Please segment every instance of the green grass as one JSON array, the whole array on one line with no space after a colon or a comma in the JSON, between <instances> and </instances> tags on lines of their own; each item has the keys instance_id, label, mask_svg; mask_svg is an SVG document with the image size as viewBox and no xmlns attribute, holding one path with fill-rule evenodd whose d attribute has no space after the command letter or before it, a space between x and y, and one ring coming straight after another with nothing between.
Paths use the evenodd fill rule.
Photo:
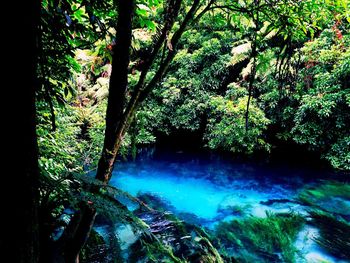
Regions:
<instances>
[{"instance_id":1,"label":"green grass","mask_svg":"<svg viewBox=\"0 0 350 263\"><path fill-rule=\"evenodd\" d=\"M304 188L299 194L298 198L300 202L306 205L328 212L333 213L344 216L349 215L350 207L350 183L332 182L327 182L320 184L316 186Z\"/></svg>"},{"instance_id":2,"label":"green grass","mask_svg":"<svg viewBox=\"0 0 350 263\"><path fill-rule=\"evenodd\" d=\"M310 187L303 190L300 194L300 198L306 200L304 201L308 201L310 198L313 200L325 199L330 197L337 197L350 200L350 184L333 181L329 182L327 182L319 185L315 187Z\"/></svg>"},{"instance_id":3,"label":"green grass","mask_svg":"<svg viewBox=\"0 0 350 263\"><path fill-rule=\"evenodd\" d=\"M315 243L316 242L330 253L336 257L339 258L350 260L350 224L327 213L321 212L316 212L314 211L309 213L312 219L312 224L316 226L320 231L320 236L315 239Z\"/></svg>"},{"instance_id":4,"label":"green grass","mask_svg":"<svg viewBox=\"0 0 350 263\"><path fill-rule=\"evenodd\" d=\"M266 218L262 218L252 217L245 219L234 220L230 222L224 222L219 224L215 231L217 237L222 246L226 249L234 250L240 261L241 262L251 262L252 258L257 258L258 261L263 262L281 261L286 262L295 262L295 257L296 249L293 245L298 233L301 229L304 223L304 219L300 216L296 214L273 214L269 213ZM250 255L248 259L247 255Z\"/></svg>"}]
</instances>

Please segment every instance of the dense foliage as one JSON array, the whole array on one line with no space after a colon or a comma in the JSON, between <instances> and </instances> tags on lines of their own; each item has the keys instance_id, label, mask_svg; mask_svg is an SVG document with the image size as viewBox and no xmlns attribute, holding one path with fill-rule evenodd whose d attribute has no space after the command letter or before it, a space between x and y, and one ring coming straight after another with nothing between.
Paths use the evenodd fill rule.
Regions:
<instances>
[{"instance_id":1,"label":"dense foliage","mask_svg":"<svg viewBox=\"0 0 350 263\"><path fill-rule=\"evenodd\" d=\"M238 12L250 9L253 3L242 1L237 4L226 5L231 12L217 8L213 13L205 14L198 24L184 33L176 55L165 76L137 113L134 123L125 137L121 154L125 156L132 151L135 155L137 146L153 143L157 140L156 135L160 133L170 134L178 130L197 131L202 137L204 146L237 154L252 154L258 150L269 151L274 142L273 137L305 145L329 161L334 168L350 170L349 157L349 40L347 14L342 5L325 7L307 2L290 10L282 3L275 8L261 3L262 7L251 12ZM114 4L107 2L96 7L89 3L62 3L56 8L53 3L43 2L42 56L53 59L41 64L42 83L45 88L38 103L41 158L40 165L46 174L58 175L73 171L81 171L97 161L103 140L104 120L111 57L109 43L113 43L112 22L115 16L111 10ZM156 14L162 10L162 3L139 3L133 41L134 52L129 75L130 85L135 85L155 33L157 23ZM281 24L279 12L291 11L294 17L317 9L322 15L317 22L306 19L292 20L286 24ZM51 20L55 20L63 28L56 33L47 28ZM50 53L53 48L58 52L56 60ZM49 38L55 39L56 49L50 43ZM57 65L57 57L64 66ZM83 52L80 47L91 47ZM253 77L253 90L249 91ZM300 31L290 29L300 26ZM103 38L95 40L99 33ZM50 70L50 77L44 72ZM331 14L338 13L335 19ZM255 47L257 54L252 54Z\"/></svg>"},{"instance_id":2,"label":"dense foliage","mask_svg":"<svg viewBox=\"0 0 350 263\"><path fill-rule=\"evenodd\" d=\"M320 152L322 157L327 159L334 168L350 170L350 153L349 149L350 143L350 126L349 128L350 117L349 113L350 107L349 99L350 89L350 69L349 65L350 59L350 34L342 34L333 27L333 29L325 29L317 39L312 42L306 43L302 50L306 66L301 73L301 79L297 85L297 93L298 107L295 109L292 132L293 139L298 143L305 144L312 150Z\"/></svg>"},{"instance_id":3,"label":"dense foliage","mask_svg":"<svg viewBox=\"0 0 350 263\"><path fill-rule=\"evenodd\" d=\"M132 39L124 102L119 105L123 114L138 91L141 98L126 121L125 132L120 135L121 145L117 155L122 158L135 157L140 148L157 143L159 137L167 137L180 131L185 135L193 133L200 138L202 147L219 152L226 152L233 156L253 155L261 152L267 155L282 144L303 146L326 161L336 170L350 172L350 1L307 0L303 1L282 0L194 1L180 1L140 0L136 2L132 30ZM118 42L116 28L119 14L117 1L48 0L41 2L41 8L38 63L37 71L38 85L36 92L37 130L39 149L39 165L41 178L39 211L44 229L45 239L53 241L53 231L62 225L61 217L67 208L79 209L79 201L94 200L101 214L114 207L119 214L117 219L133 222L138 226L142 224L118 202L110 202L117 196L132 197L113 189L111 193L76 175L88 174L95 169L103 148L107 106L114 48ZM293 262L294 254L291 243L303 222L297 215L283 217L272 215L264 219L232 222L225 224L232 232L218 237L223 243L231 241L248 251L262 249L265 254L280 253L285 261ZM198 247L209 250L213 257L221 258L208 240L201 236L202 244L196 239ZM314 203L324 199L310 190L301 194L300 199ZM274 244L262 244L264 238L255 233L261 229L273 228L270 239ZM248 227L250 249L241 245L242 233L236 232ZM150 243L146 254L158 248ZM158 244L168 254L172 257L172 251ZM315 215L316 225L325 223ZM325 241L320 239L320 243L326 247ZM279 239L284 232L284 239Z\"/></svg>"}]
</instances>

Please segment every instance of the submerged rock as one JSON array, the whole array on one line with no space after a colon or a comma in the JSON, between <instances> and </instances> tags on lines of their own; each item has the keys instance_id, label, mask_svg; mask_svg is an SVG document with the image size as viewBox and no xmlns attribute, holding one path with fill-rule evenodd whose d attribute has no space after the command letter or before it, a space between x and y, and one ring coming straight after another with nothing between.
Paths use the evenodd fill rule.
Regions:
<instances>
[{"instance_id":1,"label":"submerged rock","mask_svg":"<svg viewBox=\"0 0 350 263\"><path fill-rule=\"evenodd\" d=\"M284 199L270 199L266 201L260 201L260 205L261 204L268 206L273 205L277 203L289 203L292 201L289 199L282 198Z\"/></svg>"},{"instance_id":2,"label":"submerged rock","mask_svg":"<svg viewBox=\"0 0 350 263\"><path fill-rule=\"evenodd\" d=\"M139 193L137 196L137 198L141 201L145 203L150 207L157 210L166 211L175 210L175 208L171 205L167 201L156 195L151 193Z\"/></svg>"},{"instance_id":3,"label":"submerged rock","mask_svg":"<svg viewBox=\"0 0 350 263\"><path fill-rule=\"evenodd\" d=\"M328 255L315 241L316 238L320 237L320 233L318 229L308 224L306 224L303 228L298 234L297 238L294 244L295 248L301 253L298 253L298 260L302 262L303 260L311 263L324 262L333 263L337 262L337 260Z\"/></svg>"},{"instance_id":4,"label":"submerged rock","mask_svg":"<svg viewBox=\"0 0 350 263\"><path fill-rule=\"evenodd\" d=\"M297 201L292 200L288 199L269 199L265 201L260 201L259 204L255 204L252 208L251 211L251 215L259 217L266 217L267 212L270 212L278 214L297 213L301 215L306 216L308 215L308 207L301 204Z\"/></svg>"},{"instance_id":5,"label":"submerged rock","mask_svg":"<svg viewBox=\"0 0 350 263\"><path fill-rule=\"evenodd\" d=\"M115 235L107 233L107 236L102 235L93 229L87 242L81 254L80 259L82 263L100 263L119 262L123 262L119 245L118 241L115 236Z\"/></svg>"},{"instance_id":6,"label":"submerged rock","mask_svg":"<svg viewBox=\"0 0 350 263\"><path fill-rule=\"evenodd\" d=\"M139 239L139 235L135 230L134 232L131 226L132 225L122 225L116 229L116 235L118 236L120 243L120 247L122 251L125 251L126 250Z\"/></svg>"},{"instance_id":7,"label":"submerged rock","mask_svg":"<svg viewBox=\"0 0 350 263\"><path fill-rule=\"evenodd\" d=\"M209 240L204 232L198 228L194 226L178 220L175 216L169 213L163 213L156 211L140 211L136 214L149 226L149 233L145 232L140 237L131 247L132 252L129 258L129 262L155 262L152 259L158 258L156 262L170 261L171 262L181 262L183 258L189 262L223 263L224 262L218 252Z\"/></svg>"},{"instance_id":8,"label":"submerged rock","mask_svg":"<svg viewBox=\"0 0 350 263\"><path fill-rule=\"evenodd\" d=\"M311 223L319 229L320 235L314 239L317 244L326 250L331 254L336 257L343 260L350 261L350 224L344 220L339 217L338 218L329 214L320 212L310 212L311 218L312 218Z\"/></svg>"},{"instance_id":9,"label":"submerged rock","mask_svg":"<svg viewBox=\"0 0 350 263\"><path fill-rule=\"evenodd\" d=\"M227 216L242 216L249 207L250 206L243 206L245 207L238 205L228 205L224 206L220 205L218 208L217 212L220 214L220 217L218 217L217 216L216 221L221 221L219 220Z\"/></svg>"}]
</instances>

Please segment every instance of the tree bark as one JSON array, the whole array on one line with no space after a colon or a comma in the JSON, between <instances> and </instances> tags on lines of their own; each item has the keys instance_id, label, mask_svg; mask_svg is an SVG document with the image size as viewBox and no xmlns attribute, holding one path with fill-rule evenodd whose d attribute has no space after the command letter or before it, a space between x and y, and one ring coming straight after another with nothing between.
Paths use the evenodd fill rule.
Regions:
<instances>
[{"instance_id":1,"label":"tree bark","mask_svg":"<svg viewBox=\"0 0 350 263\"><path fill-rule=\"evenodd\" d=\"M116 44L113 49L112 72L109 87L109 93L106 117L106 124L104 144L96 175L96 179L108 184L111 177L116 157L122 142L123 137L131 122L139 105L145 97L161 78L175 54L175 48L181 36L185 29L192 20L199 6L200 0L195 0L179 28L172 37L171 42L173 48L169 50L167 56L160 66L155 76L148 85L144 84L147 73L162 45L162 41L166 40L168 32L172 27L181 5L182 0L174 0L174 7L172 10L173 19L169 19L163 30L160 40L155 43L154 49L147 66L142 73L138 84L133 95L125 108L128 80L128 68L130 60L130 51L132 35L132 23L134 12L134 0L125 1L120 0L119 5L119 14L117 26ZM66 263L77 263L80 250L83 246L92 228L96 211L92 210L75 215L74 221L67 231L68 235L72 235L71 239L78 243L70 252L70 246L66 247L65 251ZM81 231L77 231L80 227Z\"/></svg>"},{"instance_id":2,"label":"tree bark","mask_svg":"<svg viewBox=\"0 0 350 263\"><path fill-rule=\"evenodd\" d=\"M10 70L9 74L4 73L3 77L15 76L16 80L11 82L11 87L4 90L13 94L4 94L3 97L11 103L7 104L4 116L9 118L8 122L4 120L2 129L6 134L2 136L9 143L3 144L10 146L8 150L3 149L9 159L3 166L6 171L2 177L2 189L1 193L2 209L2 230L0 236L0 257L4 262L37 263L39 256L39 229L37 212L38 208L38 182L39 178L38 161L38 152L36 130L35 92L38 84L36 72L37 68L37 51L38 21L40 14L40 1L34 0L27 0L16 6L16 25L9 22L7 27L10 32L3 34L12 39L11 50L8 55L6 68ZM20 34L17 28L20 23Z\"/></svg>"},{"instance_id":3,"label":"tree bark","mask_svg":"<svg viewBox=\"0 0 350 263\"><path fill-rule=\"evenodd\" d=\"M110 77L108 102L106 116L106 125L103 150L98 165L96 176L97 179L107 184L113 169L115 159L120 146L122 134L118 130L121 124L126 98L126 92L128 84L128 68L130 60L130 53L132 34L132 23L135 4L134 0L119 0L118 11L118 20L116 28L116 43L113 48L112 72ZM66 263L79 263L79 255L89 236L96 216L96 210L92 204L85 204L81 211L75 214L66 230L62 238L64 258Z\"/></svg>"},{"instance_id":4,"label":"tree bark","mask_svg":"<svg viewBox=\"0 0 350 263\"><path fill-rule=\"evenodd\" d=\"M85 244L88 239L90 233L96 216L96 210L92 204L87 204L83 203L81 209L81 211L73 216L65 232L66 235L63 238L65 247L64 248L64 258L66 263L79 263L79 255L81 250Z\"/></svg>"},{"instance_id":5,"label":"tree bark","mask_svg":"<svg viewBox=\"0 0 350 263\"><path fill-rule=\"evenodd\" d=\"M121 142L122 136L117 130L122 118L124 106L126 98L125 92L126 93L128 82L128 67L130 60L130 51L132 35L132 23L134 12L134 0L119 0L119 14L117 26L116 43L113 49L112 70L109 87L109 93L106 117L106 124L104 144L100 160L99 160L96 178L106 183L109 181L113 168L116 156L120 146L120 143L116 143L116 140Z\"/></svg>"},{"instance_id":6,"label":"tree bark","mask_svg":"<svg viewBox=\"0 0 350 263\"><path fill-rule=\"evenodd\" d=\"M140 80L124 112L123 113L123 108L119 108L120 103L116 103L116 99L112 99L111 94L109 94L108 106L114 113L118 112L118 115L110 116L107 108L107 118L110 122L106 122L105 140L102 155L100 159L96 176L96 179L100 180L107 184L111 178L115 160L123 138L130 124L139 105L147 96L164 74L169 65L176 53L176 46L186 28L193 20L196 12L200 4L200 0L195 0L190 8L179 28L174 34L169 43L171 43L172 49L169 49L168 54L165 59L160 65L155 75L147 85L143 83L146 75L162 45L159 40L155 45L150 61L148 61L148 65L141 74ZM118 77L126 81L120 83L124 84L114 87L112 86L113 82L110 82L110 91L120 90L120 95L125 93L127 87L127 68L126 64L121 64L124 65L123 70L117 70L116 75L118 75L123 72L126 76L115 76L116 80ZM165 40L167 33L171 28L180 9L181 1L174 2L173 14L173 18L166 21L167 25L164 26L164 30L161 36L161 39ZM122 38L126 40L122 47L123 47L124 52L129 51L124 44L127 43L131 44L131 26L130 22L130 35L125 35L130 38L130 40ZM115 58L113 59L111 79L113 75L113 67ZM125 98L119 97L119 101L125 102ZM123 62L127 62L125 56ZM124 27L128 26L127 23Z\"/></svg>"},{"instance_id":7,"label":"tree bark","mask_svg":"<svg viewBox=\"0 0 350 263\"><path fill-rule=\"evenodd\" d=\"M255 17L253 12L252 17L255 25L254 32L252 42L252 50L251 55L253 59L253 63L249 79L248 96L245 115L245 131L247 134L249 127L249 110L251 99L253 94L255 78L256 78L257 56L257 39L259 20L259 10L257 10L256 17ZM255 0L254 2L255 6L259 6L259 0Z\"/></svg>"},{"instance_id":8,"label":"tree bark","mask_svg":"<svg viewBox=\"0 0 350 263\"><path fill-rule=\"evenodd\" d=\"M21 235L24 239L20 240L20 250L18 254L20 262L38 262L39 254L39 231L37 211L38 209L38 182L39 178L38 161L38 151L36 129L36 120L35 93L37 84L36 68L37 70L37 28L40 9L39 1L30 1L32 6L28 9L33 16L30 25L31 38L29 40L30 50L23 50L31 55L31 59L26 62L24 58L24 67L22 72L28 81L28 85L23 90L28 99L25 105L26 109L23 113L26 121L23 124L23 137L18 138L23 140L23 148L26 149L24 153L24 162L23 166L24 170L21 177L18 181L21 189L16 185L17 189L23 196L17 208L17 216L23 220L23 229Z\"/></svg>"}]
</instances>

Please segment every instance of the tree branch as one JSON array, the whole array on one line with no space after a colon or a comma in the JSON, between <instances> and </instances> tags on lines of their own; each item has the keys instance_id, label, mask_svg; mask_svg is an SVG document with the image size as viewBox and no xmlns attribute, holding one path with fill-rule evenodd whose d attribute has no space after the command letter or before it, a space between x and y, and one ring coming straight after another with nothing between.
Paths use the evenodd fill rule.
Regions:
<instances>
[{"instance_id":1,"label":"tree branch","mask_svg":"<svg viewBox=\"0 0 350 263\"><path fill-rule=\"evenodd\" d=\"M200 0L194 0L194 1L190 9L186 15L180 27L174 34L170 42L173 48L173 50L169 50L168 54L164 61L159 67L155 75L149 83L144 89L141 94L140 99L141 102L146 98L149 93L161 78L168 67L169 65L176 53L175 51L178 43L187 26L193 22L193 18L195 14L198 9L200 2Z\"/></svg>"},{"instance_id":2,"label":"tree branch","mask_svg":"<svg viewBox=\"0 0 350 263\"><path fill-rule=\"evenodd\" d=\"M175 22L175 18L176 18L180 9L182 0L174 0L175 2L173 7L167 7L169 8L165 11L167 12L171 12L173 13L168 15L168 19L166 18L165 24L163 28L160 36L155 44L152 52L150 57L149 58L146 62L145 66L141 73L139 80L136 86L135 87L133 94L130 100L130 101L132 105L133 101L137 101L142 89L144 86L147 74L149 71L154 61L167 37L168 33L171 29L173 26Z\"/></svg>"}]
</instances>

